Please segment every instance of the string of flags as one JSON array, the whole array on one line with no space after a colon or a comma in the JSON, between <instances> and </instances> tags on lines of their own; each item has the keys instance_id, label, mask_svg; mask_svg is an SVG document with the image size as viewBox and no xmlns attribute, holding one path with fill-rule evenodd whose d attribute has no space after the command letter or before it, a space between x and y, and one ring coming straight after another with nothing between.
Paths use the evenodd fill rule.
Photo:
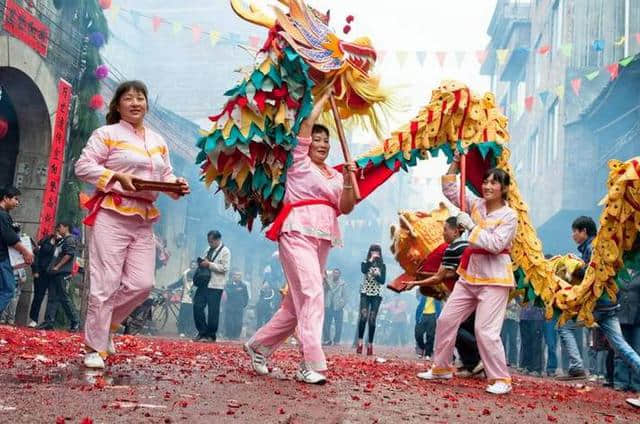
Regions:
<instances>
[{"instance_id":1,"label":"string of flags","mask_svg":"<svg viewBox=\"0 0 640 424\"><path fill-rule=\"evenodd\" d=\"M125 13L129 15L134 26L142 29L146 27L155 33L168 32L175 36L190 32L192 42L199 43L207 39L213 48L222 42L232 45L244 44L256 49L262 48L263 37L253 35L245 36L238 33L228 32L222 32L214 29L208 30L197 24L188 25L178 21L172 21L156 15L147 15L137 10L124 8L110 0L99 0L107 16L112 22L116 21L121 14ZM398 65L404 66L409 59L413 57L420 66L424 66L430 56L442 69L448 60L454 60L459 69L468 57L476 60L478 64L482 64L494 54L499 65L505 65L510 53L517 50L524 51L531 53L531 49L527 47L517 47L513 49L489 49L465 51L423 50L378 50L378 62L383 63L394 57ZM591 81L598 77L603 72L608 72L611 80L617 79L621 67L625 67L639 58L640 55L632 55L598 69L591 70L581 77L576 77L570 81L570 88L572 93L579 97L584 80ZM566 86L563 84L540 91L536 96L527 96L524 100L524 105L513 103L509 106L512 111L519 111L522 106L529 112L533 110L537 97L544 104L548 96L552 93L562 100L567 92ZM549 43L538 47L533 53L541 56L545 56L555 52L570 58L574 47L572 43L566 43L552 49ZM606 43L605 39L592 40L591 47L595 52L601 52L605 50ZM625 36L620 36L612 43L616 46L622 46L627 40ZM640 44L640 32L633 35L635 43Z\"/></svg>"},{"instance_id":2,"label":"string of flags","mask_svg":"<svg viewBox=\"0 0 640 424\"><path fill-rule=\"evenodd\" d=\"M254 48L261 48L263 41L263 37L253 35L247 36L231 32L222 32L214 29L208 30L197 24L189 25L179 21L172 21L156 15L147 15L134 9L127 9L112 2L106 11L107 17L114 23L122 13L127 13L136 27L143 28L143 19L147 21L144 25L156 33L167 31L176 36L186 32L190 32L192 41L198 43L208 38L212 46L216 46L221 41L225 41L231 44L247 44ZM439 66L443 68L448 58L453 58L459 68L469 56L480 64L484 63L491 55L495 55L499 65L505 64L510 52L514 50L531 50L526 47L518 47L514 49L490 49L453 51L435 50L395 50L391 51L382 49L378 51L378 62L384 62L395 56L396 63L402 66L413 56L421 67L426 63L428 57L432 57ZM554 49L567 57L571 56L573 48L572 43L565 43ZM592 49L598 52L604 51L606 43L602 38L592 41ZM547 44L537 48L536 53L543 56L552 52L551 46ZM626 37L622 36L612 43L617 46L621 46L626 42ZM634 35L636 43L640 44L640 32Z\"/></svg>"},{"instance_id":3,"label":"string of flags","mask_svg":"<svg viewBox=\"0 0 640 424\"><path fill-rule=\"evenodd\" d=\"M607 72L611 81L616 79L619 75L621 67L623 68L640 59L640 53L625 57L616 62L606 65L602 68L590 71L581 76L571 79L570 84L572 93L579 98L584 80L588 81L592 81L605 72ZM524 109L528 112L532 111L536 102L536 98L539 98L542 104L545 104L548 97L551 93L555 94L561 101L565 95L565 85L563 84L551 88L543 90L537 93L537 97L532 95L524 98ZM513 102L510 106L511 110L515 112L518 111L520 106ZM639 41L640 44L640 36Z\"/></svg>"}]
</instances>

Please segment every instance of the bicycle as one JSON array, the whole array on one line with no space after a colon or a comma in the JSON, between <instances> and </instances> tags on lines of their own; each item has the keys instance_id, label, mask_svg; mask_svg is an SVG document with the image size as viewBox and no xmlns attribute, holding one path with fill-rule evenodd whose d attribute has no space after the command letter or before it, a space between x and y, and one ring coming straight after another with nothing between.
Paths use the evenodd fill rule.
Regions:
<instances>
[{"instance_id":1,"label":"bicycle","mask_svg":"<svg viewBox=\"0 0 640 424\"><path fill-rule=\"evenodd\" d=\"M151 295L154 300L152 312L152 320L154 323L157 330L163 330L167 324L169 316L173 315L175 322L177 322L181 305L181 297L182 299L181 291L173 290L166 290L153 289Z\"/></svg>"},{"instance_id":2,"label":"bicycle","mask_svg":"<svg viewBox=\"0 0 640 424\"><path fill-rule=\"evenodd\" d=\"M172 314L177 322L181 300L181 296L179 292L165 289L157 289L153 288L149 297L128 316L124 323L124 334L145 334L154 335L165 328L170 314Z\"/></svg>"}]
</instances>

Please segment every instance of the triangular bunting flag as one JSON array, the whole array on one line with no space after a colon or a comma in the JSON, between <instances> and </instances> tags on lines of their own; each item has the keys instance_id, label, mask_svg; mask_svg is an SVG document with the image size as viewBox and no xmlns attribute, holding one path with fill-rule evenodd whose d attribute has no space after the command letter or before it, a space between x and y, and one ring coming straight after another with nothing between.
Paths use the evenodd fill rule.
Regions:
<instances>
[{"instance_id":1,"label":"triangular bunting flag","mask_svg":"<svg viewBox=\"0 0 640 424\"><path fill-rule=\"evenodd\" d=\"M496 52L497 57L499 65L504 65L506 61L507 56L509 51L508 49L497 49Z\"/></svg>"},{"instance_id":2,"label":"triangular bunting flag","mask_svg":"<svg viewBox=\"0 0 640 424\"><path fill-rule=\"evenodd\" d=\"M261 38L258 36L249 36L249 42L250 46L257 49L258 48L260 48L260 44Z\"/></svg>"},{"instance_id":3,"label":"triangular bunting flag","mask_svg":"<svg viewBox=\"0 0 640 424\"><path fill-rule=\"evenodd\" d=\"M525 103L525 109L529 112L531 112L533 108L535 98L532 96L527 96L524 101Z\"/></svg>"},{"instance_id":4,"label":"triangular bunting flag","mask_svg":"<svg viewBox=\"0 0 640 424\"><path fill-rule=\"evenodd\" d=\"M398 62L399 65L402 66L404 65L406 61L408 56L408 52L406 51L397 51L396 54L396 58Z\"/></svg>"},{"instance_id":5,"label":"triangular bunting flag","mask_svg":"<svg viewBox=\"0 0 640 424\"><path fill-rule=\"evenodd\" d=\"M633 61L635 56L629 56L619 61L619 64L624 67L628 65Z\"/></svg>"},{"instance_id":6,"label":"triangular bunting flag","mask_svg":"<svg viewBox=\"0 0 640 424\"><path fill-rule=\"evenodd\" d=\"M159 29L163 21L162 18L161 18L157 16L153 16L152 19L152 27L154 32L157 32Z\"/></svg>"},{"instance_id":7,"label":"triangular bunting flag","mask_svg":"<svg viewBox=\"0 0 640 424\"><path fill-rule=\"evenodd\" d=\"M543 91L538 94L540 98L543 105L546 104L546 100L547 100L549 93L550 92L546 91L547 90Z\"/></svg>"},{"instance_id":8,"label":"triangular bunting flag","mask_svg":"<svg viewBox=\"0 0 640 424\"><path fill-rule=\"evenodd\" d=\"M200 41L202 33L202 28L198 25L194 25L192 28L193 41L197 43L198 42Z\"/></svg>"},{"instance_id":9,"label":"triangular bunting flag","mask_svg":"<svg viewBox=\"0 0 640 424\"><path fill-rule=\"evenodd\" d=\"M475 53L476 58L480 64L483 64L487 56L487 50L477 50Z\"/></svg>"},{"instance_id":10,"label":"triangular bunting flag","mask_svg":"<svg viewBox=\"0 0 640 424\"><path fill-rule=\"evenodd\" d=\"M612 63L614 64L607 65L607 69L610 74L610 80L613 80L617 78L619 73L619 64L617 63Z\"/></svg>"},{"instance_id":11,"label":"triangular bunting flag","mask_svg":"<svg viewBox=\"0 0 640 424\"><path fill-rule=\"evenodd\" d=\"M621 36L614 44L618 46L625 44L626 38L625 36Z\"/></svg>"},{"instance_id":12,"label":"triangular bunting flag","mask_svg":"<svg viewBox=\"0 0 640 424\"><path fill-rule=\"evenodd\" d=\"M565 91L565 86L563 85L558 85L554 90L555 94L559 97L557 98L563 99Z\"/></svg>"},{"instance_id":13,"label":"triangular bunting flag","mask_svg":"<svg viewBox=\"0 0 640 424\"><path fill-rule=\"evenodd\" d=\"M443 51L437 51L439 52L435 52L435 54L440 65L440 67L443 67L444 63L446 58L447 52Z\"/></svg>"},{"instance_id":14,"label":"triangular bunting flag","mask_svg":"<svg viewBox=\"0 0 640 424\"><path fill-rule=\"evenodd\" d=\"M113 4L109 11L110 13L110 17L113 22L116 22L120 11L120 6L118 5Z\"/></svg>"},{"instance_id":15,"label":"triangular bunting flag","mask_svg":"<svg viewBox=\"0 0 640 424\"><path fill-rule=\"evenodd\" d=\"M635 38L637 43L640 44L640 32L635 34Z\"/></svg>"},{"instance_id":16,"label":"triangular bunting flag","mask_svg":"<svg viewBox=\"0 0 640 424\"><path fill-rule=\"evenodd\" d=\"M572 43L565 43L567 44L563 44L560 48L560 50L564 56L568 58L571 57L572 51L572 47L573 47Z\"/></svg>"},{"instance_id":17,"label":"triangular bunting flag","mask_svg":"<svg viewBox=\"0 0 640 424\"><path fill-rule=\"evenodd\" d=\"M456 57L457 67L460 68L465 59L466 55L466 52L464 51L457 51L455 54Z\"/></svg>"},{"instance_id":18,"label":"triangular bunting flag","mask_svg":"<svg viewBox=\"0 0 640 424\"><path fill-rule=\"evenodd\" d=\"M546 44L545 44L538 49L538 53L541 55L546 55L550 50L550 45Z\"/></svg>"},{"instance_id":19,"label":"triangular bunting flag","mask_svg":"<svg viewBox=\"0 0 640 424\"><path fill-rule=\"evenodd\" d=\"M581 81L583 81L579 78L576 78L571 81L571 85L574 93L575 93L576 96L579 96L579 94L581 86Z\"/></svg>"},{"instance_id":20,"label":"triangular bunting flag","mask_svg":"<svg viewBox=\"0 0 640 424\"><path fill-rule=\"evenodd\" d=\"M518 106L517 102L512 102L510 105L510 111L513 113L517 114L518 110Z\"/></svg>"},{"instance_id":21,"label":"triangular bunting flag","mask_svg":"<svg viewBox=\"0 0 640 424\"><path fill-rule=\"evenodd\" d=\"M177 34L181 31L183 27L181 22L174 22L172 26L172 30L173 34Z\"/></svg>"},{"instance_id":22,"label":"triangular bunting flag","mask_svg":"<svg viewBox=\"0 0 640 424\"><path fill-rule=\"evenodd\" d=\"M418 62L421 66L424 64L427 52L425 51L417 51L416 53L416 57Z\"/></svg>"},{"instance_id":23,"label":"triangular bunting flag","mask_svg":"<svg viewBox=\"0 0 640 424\"><path fill-rule=\"evenodd\" d=\"M140 13L134 10L133 9L130 13L132 20L133 25L137 28L139 27Z\"/></svg>"},{"instance_id":24,"label":"triangular bunting flag","mask_svg":"<svg viewBox=\"0 0 640 424\"><path fill-rule=\"evenodd\" d=\"M212 31L209 35L210 41L212 46L215 46L218 42L220 38L220 32L216 31Z\"/></svg>"},{"instance_id":25,"label":"triangular bunting flag","mask_svg":"<svg viewBox=\"0 0 640 424\"><path fill-rule=\"evenodd\" d=\"M586 74L585 73L585 78L591 81L597 77L599 77L598 76L600 72L599 70L596 70L590 73Z\"/></svg>"},{"instance_id":26,"label":"triangular bunting flag","mask_svg":"<svg viewBox=\"0 0 640 424\"><path fill-rule=\"evenodd\" d=\"M600 52L604 50L605 44L605 40L599 39L595 39L592 44L592 48L596 51Z\"/></svg>"}]
</instances>

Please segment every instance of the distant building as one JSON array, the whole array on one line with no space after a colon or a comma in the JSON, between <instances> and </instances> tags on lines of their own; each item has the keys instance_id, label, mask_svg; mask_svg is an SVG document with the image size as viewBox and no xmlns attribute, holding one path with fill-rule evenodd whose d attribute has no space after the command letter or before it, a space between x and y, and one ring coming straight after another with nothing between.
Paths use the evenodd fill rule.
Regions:
<instances>
[{"instance_id":1,"label":"distant building","mask_svg":"<svg viewBox=\"0 0 640 424\"><path fill-rule=\"evenodd\" d=\"M638 140L638 95L628 95L637 84L634 77L636 64L620 70L620 76L611 82L605 66L640 51L635 35L640 31L640 0L541 0L533 1L499 0L488 30L491 40L488 47L490 53L480 72L492 78L492 87L501 108L510 119L512 160L519 186L530 208L530 213L547 253L561 253L576 249L570 237L570 223L578 215L589 215L597 219L601 213L597 203L606 191L607 159L614 158L625 160L640 154L640 144ZM572 90L572 80L582 79L578 97ZM503 63L493 52L497 49L507 53ZM598 77L588 80L583 76L597 70L601 71ZM525 108L526 98L532 103L530 111Z\"/></svg>"}]
</instances>

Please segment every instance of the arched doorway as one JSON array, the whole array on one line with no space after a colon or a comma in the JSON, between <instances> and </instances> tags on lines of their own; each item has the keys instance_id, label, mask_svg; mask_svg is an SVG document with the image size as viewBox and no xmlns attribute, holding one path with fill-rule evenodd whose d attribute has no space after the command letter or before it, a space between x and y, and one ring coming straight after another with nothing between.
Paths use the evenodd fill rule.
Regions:
<instances>
[{"instance_id":1,"label":"arched doorway","mask_svg":"<svg viewBox=\"0 0 640 424\"><path fill-rule=\"evenodd\" d=\"M0 99L0 114L9 124L8 132L0 142L0 185L13 184L22 191L22 206L13 213L15 220L23 224L24 230L35 235L39 221L39 214L44 187L46 183L48 158L51 142L52 132L51 115L41 90L31 77L21 70L13 67L0 66L0 85L2 92Z\"/></svg>"},{"instance_id":2,"label":"arched doorway","mask_svg":"<svg viewBox=\"0 0 640 424\"><path fill-rule=\"evenodd\" d=\"M19 148L19 128L15 108L9 97L7 92L1 84L0 86L0 180L0 187L13 184L14 180L16 160Z\"/></svg>"},{"instance_id":3,"label":"arched doorway","mask_svg":"<svg viewBox=\"0 0 640 424\"><path fill-rule=\"evenodd\" d=\"M9 115L7 121L11 120L11 129L0 143L4 145L0 149L0 184L12 183L22 191L21 206L12 212L14 220L20 223L24 232L33 236L37 233L44 189L46 183L48 160L52 137L52 131L58 97L57 88L57 80L53 66L24 43L8 35L0 35L0 87L2 87L2 102L0 112ZM16 313L16 323L22 325L26 324L32 289L30 281L22 290Z\"/></svg>"}]
</instances>

